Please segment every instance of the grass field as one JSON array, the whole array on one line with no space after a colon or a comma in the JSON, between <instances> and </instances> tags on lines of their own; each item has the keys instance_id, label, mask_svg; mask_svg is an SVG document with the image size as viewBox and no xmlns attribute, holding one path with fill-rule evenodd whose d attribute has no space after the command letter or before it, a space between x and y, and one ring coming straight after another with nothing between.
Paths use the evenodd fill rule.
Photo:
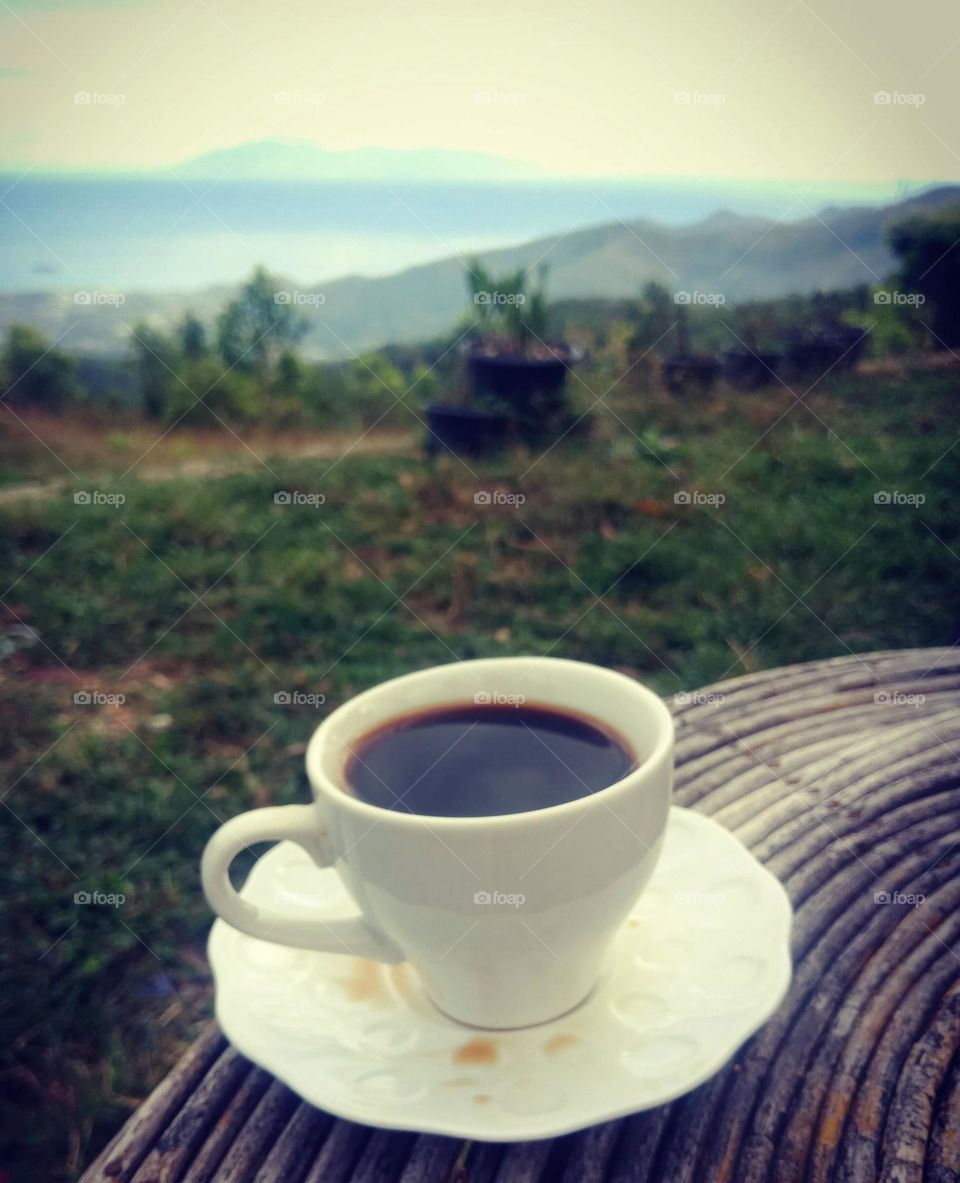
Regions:
<instances>
[{"instance_id":1,"label":"grass field","mask_svg":"<svg viewBox=\"0 0 960 1183\"><path fill-rule=\"evenodd\" d=\"M0 757L3 767L4 911L2 1125L8 1140L0 1152L11 1183L70 1180L163 1075L212 1009L203 942L212 919L200 894L197 867L204 841L221 820L256 805L304 800L303 745L322 715L360 689L413 668L475 656L544 652L622 668L669 694L758 668L845 653L954 641L960 576L958 370L936 373L844 378L797 401L785 388L682 399L621 381L578 431L544 455L520 451L487 461L426 460L413 443L344 453L344 438L306 455L291 441L259 437L254 456L227 437L168 439L152 457L231 458L237 471L145 480L136 466L121 479L142 441L134 430L60 426L50 454L18 421L4 422L3 482L65 478L44 497L17 497L0 504L3 568ZM596 366L572 392L585 410L615 379ZM277 704L275 694L296 689L327 698L320 709ZM74 903L78 891L125 897L119 906Z\"/></svg>"}]
</instances>

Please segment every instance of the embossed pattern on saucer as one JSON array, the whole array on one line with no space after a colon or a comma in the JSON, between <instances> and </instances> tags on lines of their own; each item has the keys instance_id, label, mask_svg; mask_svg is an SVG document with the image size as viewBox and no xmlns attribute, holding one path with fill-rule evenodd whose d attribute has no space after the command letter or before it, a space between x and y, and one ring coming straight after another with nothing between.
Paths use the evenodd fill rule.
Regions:
<instances>
[{"instance_id":1,"label":"embossed pattern on saucer","mask_svg":"<svg viewBox=\"0 0 960 1183\"><path fill-rule=\"evenodd\" d=\"M216 1014L224 1033L243 1054L281 1079L306 1100L341 1117L378 1126L484 1140L512 1141L551 1137L668 1102L710 1078L775 1010L790 984L790 904L781 885L723 826L691 810L672 808L662 854L651 880L614 942L601 980L588 1000L570 1014L534 1028L490 1033L460 1025L438 1012L421 991L412 969L269 944L235 931L218 919L210 935L209 954L216 982ZM258 861L240 894L317 920L342 914L350 899L335 870L317 868L299 846L281 842Z\"/></svg>"}]
</instances>

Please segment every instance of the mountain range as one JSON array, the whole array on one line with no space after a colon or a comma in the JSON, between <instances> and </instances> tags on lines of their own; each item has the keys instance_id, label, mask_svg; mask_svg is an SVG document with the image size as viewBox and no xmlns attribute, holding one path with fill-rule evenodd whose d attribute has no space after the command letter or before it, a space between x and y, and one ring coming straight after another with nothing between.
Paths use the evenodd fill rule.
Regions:
<instances>
[{"instance_id":1,"label":"mountain range","mask_svg":"<svg viewBox=\"0 0 960 1183\"><path fill-rule=\"evenodd\" d=\"M667 225L649 220L619 221L540 238L513 247L482 252L482 257L493 274L547 263L549 299L594 297L623 298L637 294L646 282L657 279L673 291L723 297L730 302L885 282L896 265L885 238L888 225L909 215L960 206L960 186L941 186L892 205L827 208L800 221L788 222L721 211L690 225ZM302 351L314 357L341 357L387 344L425 340L448 332L467 309L463 258L451 257L382 277L349 276L309 287L278 276L277 284L301 310L309 325ZM146 318L161 327L171 327L188 308L209 322L235 289L220 285L192 292L128 293L122 306L76 302L74 293L0 294L0 331L15 322L30 324L74 349L109 354L123 350L132 324Z\"/></svg>"}]
</instances>

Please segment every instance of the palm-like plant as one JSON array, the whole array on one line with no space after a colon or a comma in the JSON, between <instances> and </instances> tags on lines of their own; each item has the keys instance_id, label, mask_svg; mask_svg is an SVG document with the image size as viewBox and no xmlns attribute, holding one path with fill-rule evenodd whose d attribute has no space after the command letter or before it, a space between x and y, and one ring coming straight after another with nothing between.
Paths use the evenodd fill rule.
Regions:
<instances>
[{"instance_id":1,"label":"palm-like plant","mask_svg":"<svg viewBox=\"0 0 960 1183\"><path fill-rule=\"evenodd\" d=\"M485 336L507 338L514 350L526 356L537 345L544 345L548 330L549 313L545 290L547 268L542 263L537 270L537 286L531 284L529 270L522 268L495 279L479 259L474 257L467 264L467 281L476 320Z\"/></svg>"}]
</instances>

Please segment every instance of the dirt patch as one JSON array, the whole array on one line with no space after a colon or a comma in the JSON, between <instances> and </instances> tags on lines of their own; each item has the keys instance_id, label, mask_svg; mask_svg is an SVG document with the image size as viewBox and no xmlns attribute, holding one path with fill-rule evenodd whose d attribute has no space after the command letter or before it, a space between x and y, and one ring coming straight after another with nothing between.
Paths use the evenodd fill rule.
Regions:
<instances>
[{"instance_id":1,"label":"dirt patch","mask_svg":"<svg viewBox=\"0 0 960 1183\"><path fill-rule=\"evenodd\" d=\"M89 484L114 482L127 476L144 481L218 478L238 472L254 470L276 459L327 459L334 461L349 455L387 455L415 453L421 441L415 432L354 430L349 432L321 433L253 431L243 434L226 431L180 430L165 432L163 428L137 424L116 431L86 421L34 414L6 417L7 442L13 454L37 453L44 467L59 469L60 475L8 485L0 490L0 504L27 498L51 498L59 495L83 474L82 479Z\"/></svg>"}]
</instances>

